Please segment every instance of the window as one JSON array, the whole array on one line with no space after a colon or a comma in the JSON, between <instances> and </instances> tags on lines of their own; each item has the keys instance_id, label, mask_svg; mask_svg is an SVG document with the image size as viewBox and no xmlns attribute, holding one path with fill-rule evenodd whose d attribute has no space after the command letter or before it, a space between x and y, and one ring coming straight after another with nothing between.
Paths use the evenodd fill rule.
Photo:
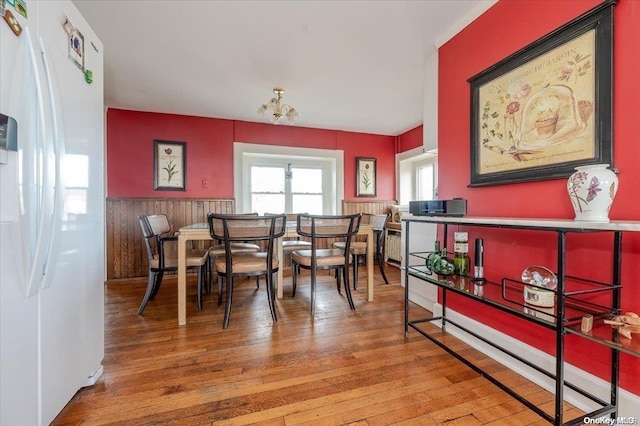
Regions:
<instances>
[{"instance_id":1,"label":"window","mask_svg":"<svg viewBox=\"0 0 640 426\"><path fill-rule=\"evenodd\" d=\"M312 214L323 214L323 170L319 168L292 168L291 171L291 212L306 212Z\"/></svg>"},{"instance_id":2,"label":"window","mask_svg":"<svg viewBox=\"0 0 640 426\"><path fill-rule=\"evenodd\" d=\"M285 211L285 187L284 170L280 167L251 166L251 202L252 210L262 214L265 212L277 213Z\"/></svg>"},{"instance_id":3,"label":"window","mask_svg":"<svg viewBox=\"0 0 640 426\"><path fill-rule=\"evenodd\" d=\"M415 168L416 184L416 200L430 200L437 199L436 174L437 163L435 163L434 159L430 159L428 162L416 164Z\"/></svg>"},{"instance_id":4,"label":"window","mask_svg":"<svg viewBox=\"0 0 640 426\"><path fill-rule=\"evenodd\" d=\"M277 166L268 166L252 165L250 173L251 189L251 211L257 212L261 214L265 212L305 212L313 214L323 214L323 168L292 167L291 164Z\"/></svg>"},{"instance_id":5,"label":"window","mask_svg":"<svg viewBox=\"0 0 640 426\"><path fill-rule=\"evenodd\" d=\"M239 143L234 143L234 178L237 212L253 212L292 213L305 212L313 214L337 214L339 202L343 197L343 152L338 150L313 149Z\"/></svg>"},{"instance_id":6,"label":"window","mask_svg":"<svg viewBox=\"0 0 640 426\"><path fill-rule=\"evenodd\" d=\"M424 152L423 148L418 148L402 153L397 156L398 174L398 191L400 204L406 205L410 200L429 200L438 199L437 164L437 151Z\"/></svg>"}]
</instances>

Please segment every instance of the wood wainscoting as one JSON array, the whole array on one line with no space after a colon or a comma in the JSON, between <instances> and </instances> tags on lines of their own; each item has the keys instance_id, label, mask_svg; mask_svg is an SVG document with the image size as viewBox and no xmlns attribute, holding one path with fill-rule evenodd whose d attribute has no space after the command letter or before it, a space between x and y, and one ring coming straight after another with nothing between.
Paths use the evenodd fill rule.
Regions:
<instances>
[{"instance_id":1,"label":"wood wainscoting","mask_svg":"<svg viewBox=\"0 0 640 426\"><path fill-rule=\"evenodd\" d=\"M146 277L148 273L148 262L141 232L137 217L143 214L166 214L175 232L183 226L206 221L206 216L209 212L224 213L235 213L235 199L199 199L135 198L107 198L106 205L106 258L107 280L126 279L141 277ZM362 213L369 213L373 214L388 213L391 205L396 204L394 200L370 200L366 201L356 200L343 200L342 205L343 214Z\"/></svg>"},{"instance_id":2,"label":"wood wainscoting","mask_svg":"<svg viewBox=\"0 0 640 426\"><path fill-rule=\"evenodd\" d=\"M342 208L343 214L365 213L368 214L386 214L391 212L391 206L398 203L394 200L373 200L369 201L353 200L342 200ZM365 237L361 236L357 236L356 241L365 241Z\"/></svg>"},{"instance_id":3,"label":"wood wainscoting","mask_svg":"<svg viewBox=\"0 0 640 426\"><path fill-rule=\"evenodd\" d=\"M235 213L235 199L187 199L123 198L106 198L106 260L107 280L140 277L146 277L148 273L148 260L139 223L137 219L138 215L166 214L175 232L181 227L200 222L206 222L206 217L209 212L222 213Z\"/></svg>"},{"instance_id":4,"label":"wood wainscoting","mask_svg":"<svg viewBox=\"0 0 640 426\"><path fill-rule=\"evenodd\" d=\"M368 201L358 200L342 200L342 214L366 213L373 214L385 214L391 211L391 206L398 203L394 200L372 200Z\"/></svg>"}]
</instances>

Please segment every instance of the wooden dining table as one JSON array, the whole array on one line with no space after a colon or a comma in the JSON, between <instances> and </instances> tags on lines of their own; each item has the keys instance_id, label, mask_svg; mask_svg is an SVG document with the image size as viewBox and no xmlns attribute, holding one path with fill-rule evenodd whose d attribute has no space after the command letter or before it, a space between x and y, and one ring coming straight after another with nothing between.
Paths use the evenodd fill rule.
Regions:
<instances>
[{"instance_id":1,"label":"wooden dining table","mask_svg":"<svg viewBox=\"0 0 640 426\"><path fill-rule=\"evenodd\" d=\"M180 326L187 324L186 313L186 262L187 244L191 241L203 241L212 240L209 229L208 223L203 222L179 228L178 237L178 322ZM360 224L358 235L365 235L367 244L366 252L367 280L367 301L372 302L374 297L373 276L373 267L374 235L373 228L368 224ZM283 298L283 268L279 267L277 274L276 285L278 298ZM298 237L296 222L287 222L286 230L284 237ZM276 246L278 259L283 260L283 238L278 238Z\"/></svg>"}]
</instances>

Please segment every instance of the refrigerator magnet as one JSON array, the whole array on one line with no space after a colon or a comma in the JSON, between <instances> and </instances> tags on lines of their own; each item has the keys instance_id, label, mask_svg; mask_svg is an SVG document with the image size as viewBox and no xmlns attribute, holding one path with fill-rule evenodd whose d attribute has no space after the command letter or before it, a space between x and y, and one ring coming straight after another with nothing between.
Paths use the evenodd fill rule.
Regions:
<instances>
[{"instance_id":1,"label":"refrigerator magnet","mask_svg":"<svg viewBox=\"0 0 640 426\"><path fill-rule=\"evenodd\" d=\"M4 15L3 18L8 25L16 36L20 36L20 35L22 31L22 27L21 26L15 17L11 12L10 10L6 10Z\"/></svg>"},{"instance_id":2,"label":"refrigerator magnet","mask_svg":"<svg viewBox=\"0 0 640 426\"><path fill-rule=\"evenodd\" d=\"M69 51L68 55L70 60L75 63L82 72L84 72L84 37L75 27L71 32L71 33L68 39L69 44L68 47Z\"/></svg>"},{"instance_id":3,"label":"refrigerator magnet","mask_svg":"<svg viewBox=\"0 0 640 426\"><path fill-rule=\"evenodd\" d=\"M6 0L6 2L12 6L15 6L15 0Z\"/></svg>"},{"instance_id":4,"label":"refrigerator magnet","mask_svg":"<svg viewBox=\"0 0 640 426\"><path fill-rule=\"evenodd\" d=\"M6 0L0 0L0 16L4 16L6 8Z\"/></svg>"},{"instance_id":5,"label":"refrigerator magnet","mask_svg":"<svg viewBox=\"0 0 640 426\"><path fill-rule=\"evenodd\" d=\"M62 24L63 27L67 35L71 36L73 31L75 30L75 28L69 19L65 16L64 20Z\"/></svg>"},{"instance_id":6,"label":"refrigerator magnet","mask_svg":"<svg viewBox=\"0 0 640 426\"><path fill-rule=\"evenodd\" d=\"M25 0L15 0L15 4L14 6L15 10L19 13L24 17L27 18L27 6Z\"/></svg>"}]
</instances>

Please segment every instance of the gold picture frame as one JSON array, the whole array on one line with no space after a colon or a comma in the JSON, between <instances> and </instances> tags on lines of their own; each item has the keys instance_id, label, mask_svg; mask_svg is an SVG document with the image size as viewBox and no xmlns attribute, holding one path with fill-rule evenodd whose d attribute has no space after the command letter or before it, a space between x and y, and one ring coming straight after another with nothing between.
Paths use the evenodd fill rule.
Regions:
<instances>
[{"instance_id":1,"label":"gold picture frame","mask_svg":"<svg viewBox=\"0 0 640 426\"><path fill-rule=\"evenodd\" d=\"M468 80L471 86L471 172L470 187L568 177L576 166L603 163L612 165L612 70L613 10L614 0L609 0Z\"/></svg>"},{"instance_id":2,"label":"gold picture frame","mask_svg":"<svg viewBox=\"0 0 640 426\"><path fill-rule=\"evenodd\" d=\"M186 142L179 142L158 140L154 140L154 190L186 191Z\"/></svg>"}]
</instances>

